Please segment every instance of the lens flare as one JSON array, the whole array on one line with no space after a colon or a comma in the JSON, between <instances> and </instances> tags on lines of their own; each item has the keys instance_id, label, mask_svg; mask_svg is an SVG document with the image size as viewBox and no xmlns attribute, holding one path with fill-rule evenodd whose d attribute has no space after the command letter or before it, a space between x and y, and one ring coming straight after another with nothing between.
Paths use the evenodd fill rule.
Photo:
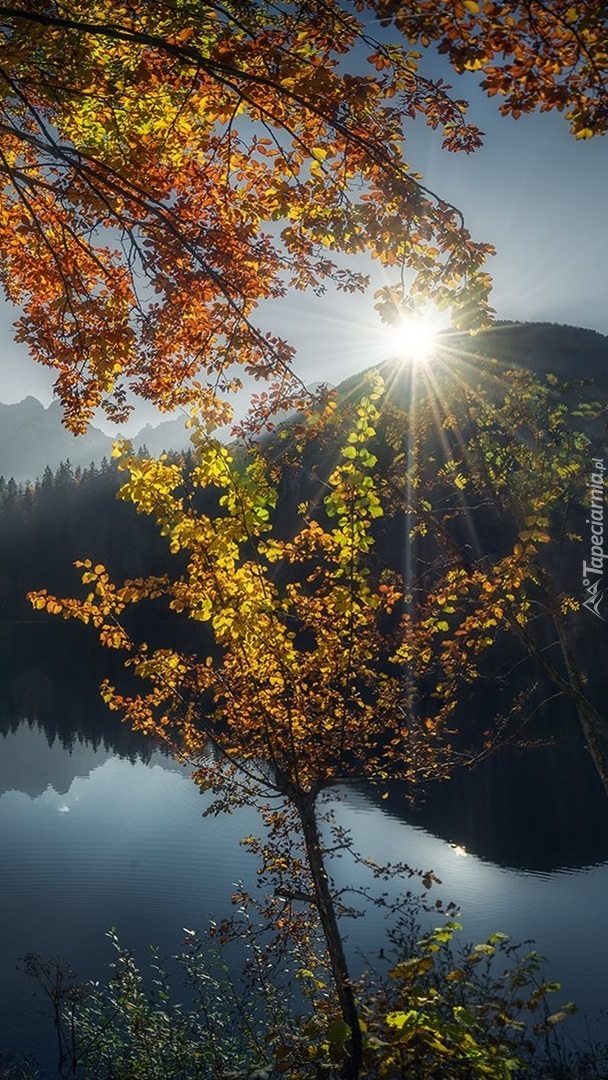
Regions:
<instances>
[{"instance_id":1,"label":"lens flare","mask_svg":"<svg viewBox=\"0 0 608 1080\"><path fill-rule=\"evenodd\" d=\"M402 319L396 326L392 327L390 333L391 347L398 358L416 363L423 363L430 359L436 347L438 330L434 322L423 317L412 317Z\"/></svg>"}]
</instances>

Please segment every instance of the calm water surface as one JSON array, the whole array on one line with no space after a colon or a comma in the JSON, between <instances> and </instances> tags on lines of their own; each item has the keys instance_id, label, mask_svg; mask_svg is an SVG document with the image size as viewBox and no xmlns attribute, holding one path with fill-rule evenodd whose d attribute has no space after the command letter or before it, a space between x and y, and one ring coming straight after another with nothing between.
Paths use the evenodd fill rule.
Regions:
<instances>
[{"instance_id":1,"label":"calm water surface","mask_svg":"<svg viewBox=\"0 0 608 1080\"><path fill-rule=\"evenodd\" d=\"M149 943L155 943L167 957L180 949L184 927L201 928L230 911L229 897L237 881L254 886L256 863L238 844L239 838L259 827L255 813L247 809L219 818L202 818L205 801L184 770L157 752L147 760L128 760L106 745L72 738L68 747L42 727L24 721L0 737L0 865L2 896L0 911L0 1043L3 1050L44 1049L51 1035L37 1011L44 1004L32 1001L30 983L14 969L21 955L31 950L68 959L83 979L101 977L112 953L103 933L115 925L121 940L145 962ZM463 839L449 828L466 832L477 793L465 787L456 804L468 809L462 820L449 807L443 838L420 825L420 814L438 815L432 804L408 822L397 791L381 806L363 791L347 791L334 808L338 819L352 829L359 851L379 861L404 860L417 867L432 868L443 881L439 894L460 904L468 940L480 940L498 928L518 939L535 938L539 951L551 958L549 974L563 983L563 1000L575 999L591 1019L605 1006L608 938L604 930L608 881L608 864L557 866L551 870L509 867L453 845ZM385 926L373 910L349 929L349 949L373 957L385 942ZM336 878L353 880L353 869L341 861L335 866ZM483 849L491 835L485 819L479 842Z\"/></svg>"}]
</instances>

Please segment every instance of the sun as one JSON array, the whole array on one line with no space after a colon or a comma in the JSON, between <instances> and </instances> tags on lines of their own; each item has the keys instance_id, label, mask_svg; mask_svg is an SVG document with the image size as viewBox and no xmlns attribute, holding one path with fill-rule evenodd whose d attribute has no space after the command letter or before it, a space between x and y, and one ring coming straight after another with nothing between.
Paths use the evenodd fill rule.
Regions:
<instances>
[{"instance_id":1,"label":"sun","mask_svg":"<svg viewBox=\"0 0 608 1080\"><path fill-rule=\"evenodd\" d=\"M427 362L432 357L437 345L438 327L431 318L423 316L407 316L390 329L390 345L396 357L405 361L409 360L416 364Z\"/></svg>"}]
</instances>

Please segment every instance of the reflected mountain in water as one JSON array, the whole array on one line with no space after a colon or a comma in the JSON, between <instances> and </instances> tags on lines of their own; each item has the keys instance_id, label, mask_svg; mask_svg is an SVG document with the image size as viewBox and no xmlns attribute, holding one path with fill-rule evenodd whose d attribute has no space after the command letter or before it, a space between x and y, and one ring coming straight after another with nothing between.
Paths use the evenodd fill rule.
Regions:
<instances>
[{"instance_id":1,"label":"reflected mountain in water","mask_svg":"<svg viewBox=\"0 0 608 1080\"><path fill-rule=\"evenodd\" d=\"M68 752L58 740L50 741L43 728L35 724L23 722L17 730L0 736L0 795L10 791L18 791L35 798L43 794L50 787L58 794L66 795L76 777L87 778L95 768L101 765L113 754L103 747L96 748L83 739L76 739Z\"/></svg>"},{"instance_id":2,"label":"reflected mountain in water","mask_svg":"<svg viewBox=\"0 0 608 1080\"><path fill-rule=\"evenodd\" d=\"M60 795L67 795L76 779L88 779L93 771L112 759L120 758L132 762L139 759L149 765L159 765L166 770L184 772L184 767L161 750L150 750L151 744L143 745L141 754L120 755L110 748L105 740L97 746L77 732L67 746L56 738L50 738L43 725L29 721L23 721L16 730L0 735L0 795L13 791L21 792L34 799L51 790Z\"/></svg>"},{"instance_id":3,"label":"reflected mountain in water","mask_svg":"<svg viewBox=\"0 0 608 1080\"><path fill-rule=\"evenodd\" d=\"M408 805L402 790L391 790L381 805L386 811L404 821L415 824L464 851L500 866L541 873L578 869L608 862L608 800L587 751L575 734L563 738L557 745L523 749L507 746L473 770L457 773L447 782L429 786L425 795L414 808Z\"/></svg>"},{"instance_id":4,"label":"reflected mountain in water","mask_svg":"<svg viewBox=\"0 0 608 1080\"><path fill-rule=\"evenodd\" d=\"M508 746L475 769L461 772L448 782L429 786L413 808L402 787L393 786L381 809L500 866L547 873L557 869L571 869L608 862L608 801L590 760L578 736L567 703L552 702L535 730L538 737L555 737L555 744L524 748ZM101 649L84 628L74 625L0 627L0 793L16 788L35 798L51 785L57 793L66 793L76 776L83 777L112 757L162 764L165 769L177 768L170 758L161 756L152 741L131 731L101 702L97 688L104 675L117 675L121 667L119 659ZM113 660L117 671L108 670Z\"/></svg>"},{"instance_id":5,"label":"reflected mountain in water","mask_svg":"<svg viewBox=\"0 0 608 1080\"><path fill-rule=\"evenodd\" d=\"M130 760L165 762L171 768L171 759L159 753L154 741L134 732L104 705L97 690L104 676L123 671L120 660L102 649L85 628L75 624L9 625L0 623L0 793L17 789L34 797L44 792L49 785L58 793L66 793L76 776L83 777L112 757Z\"/></svg>"}]
</instances>

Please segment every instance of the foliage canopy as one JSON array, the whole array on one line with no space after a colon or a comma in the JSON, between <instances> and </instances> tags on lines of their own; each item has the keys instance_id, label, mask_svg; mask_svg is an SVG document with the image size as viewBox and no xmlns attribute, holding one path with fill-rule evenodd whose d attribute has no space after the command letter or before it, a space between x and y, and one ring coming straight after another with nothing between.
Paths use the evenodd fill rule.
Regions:
<instances>
[{"instance_id":1,"label":"foliage canopy","mask_svg":"<svg viewBox=\"0 0 608 1080\"><path fill-rule=\"evenodd\" d=\"M195 401L225 417L214 396L243 371L270 379L270 395L259 405L260 423L279 400L301 397L303 389L291 372L292 346L258 328L252 320L260 302L283 297L288 289L323 290L328 280L347 290L365 289L368 280L352 256L367 254L407 275L378 299L385 316L391 319L406 294L450 308L455 325L475 329L487 319L489 279L482 266L490 248L471 239L456 208L428 190L405 156L404 132L417 117L440 133L445 150L472 152L480 143L480 131L466 120L466 105L446 83L424 76L419 47L434 42L457 69L479 71L487 93L502 95L502 110L513 115L536 108L564 110L577 138L606 131L606 17L604 4L424 2L411 7L384 0L311 0L291 5L242 0L203 4L158 0L153 4L73 0L51 7L42 0L0 5L1 273L5 294L22 311L16 331L35 359L54 368L68 426L81 432L99 404L117 421L128 413L127 388L165 408ZM382 45L372 37L374 18L397 27L396 41Z\"/></svg>"}]
</instances>

